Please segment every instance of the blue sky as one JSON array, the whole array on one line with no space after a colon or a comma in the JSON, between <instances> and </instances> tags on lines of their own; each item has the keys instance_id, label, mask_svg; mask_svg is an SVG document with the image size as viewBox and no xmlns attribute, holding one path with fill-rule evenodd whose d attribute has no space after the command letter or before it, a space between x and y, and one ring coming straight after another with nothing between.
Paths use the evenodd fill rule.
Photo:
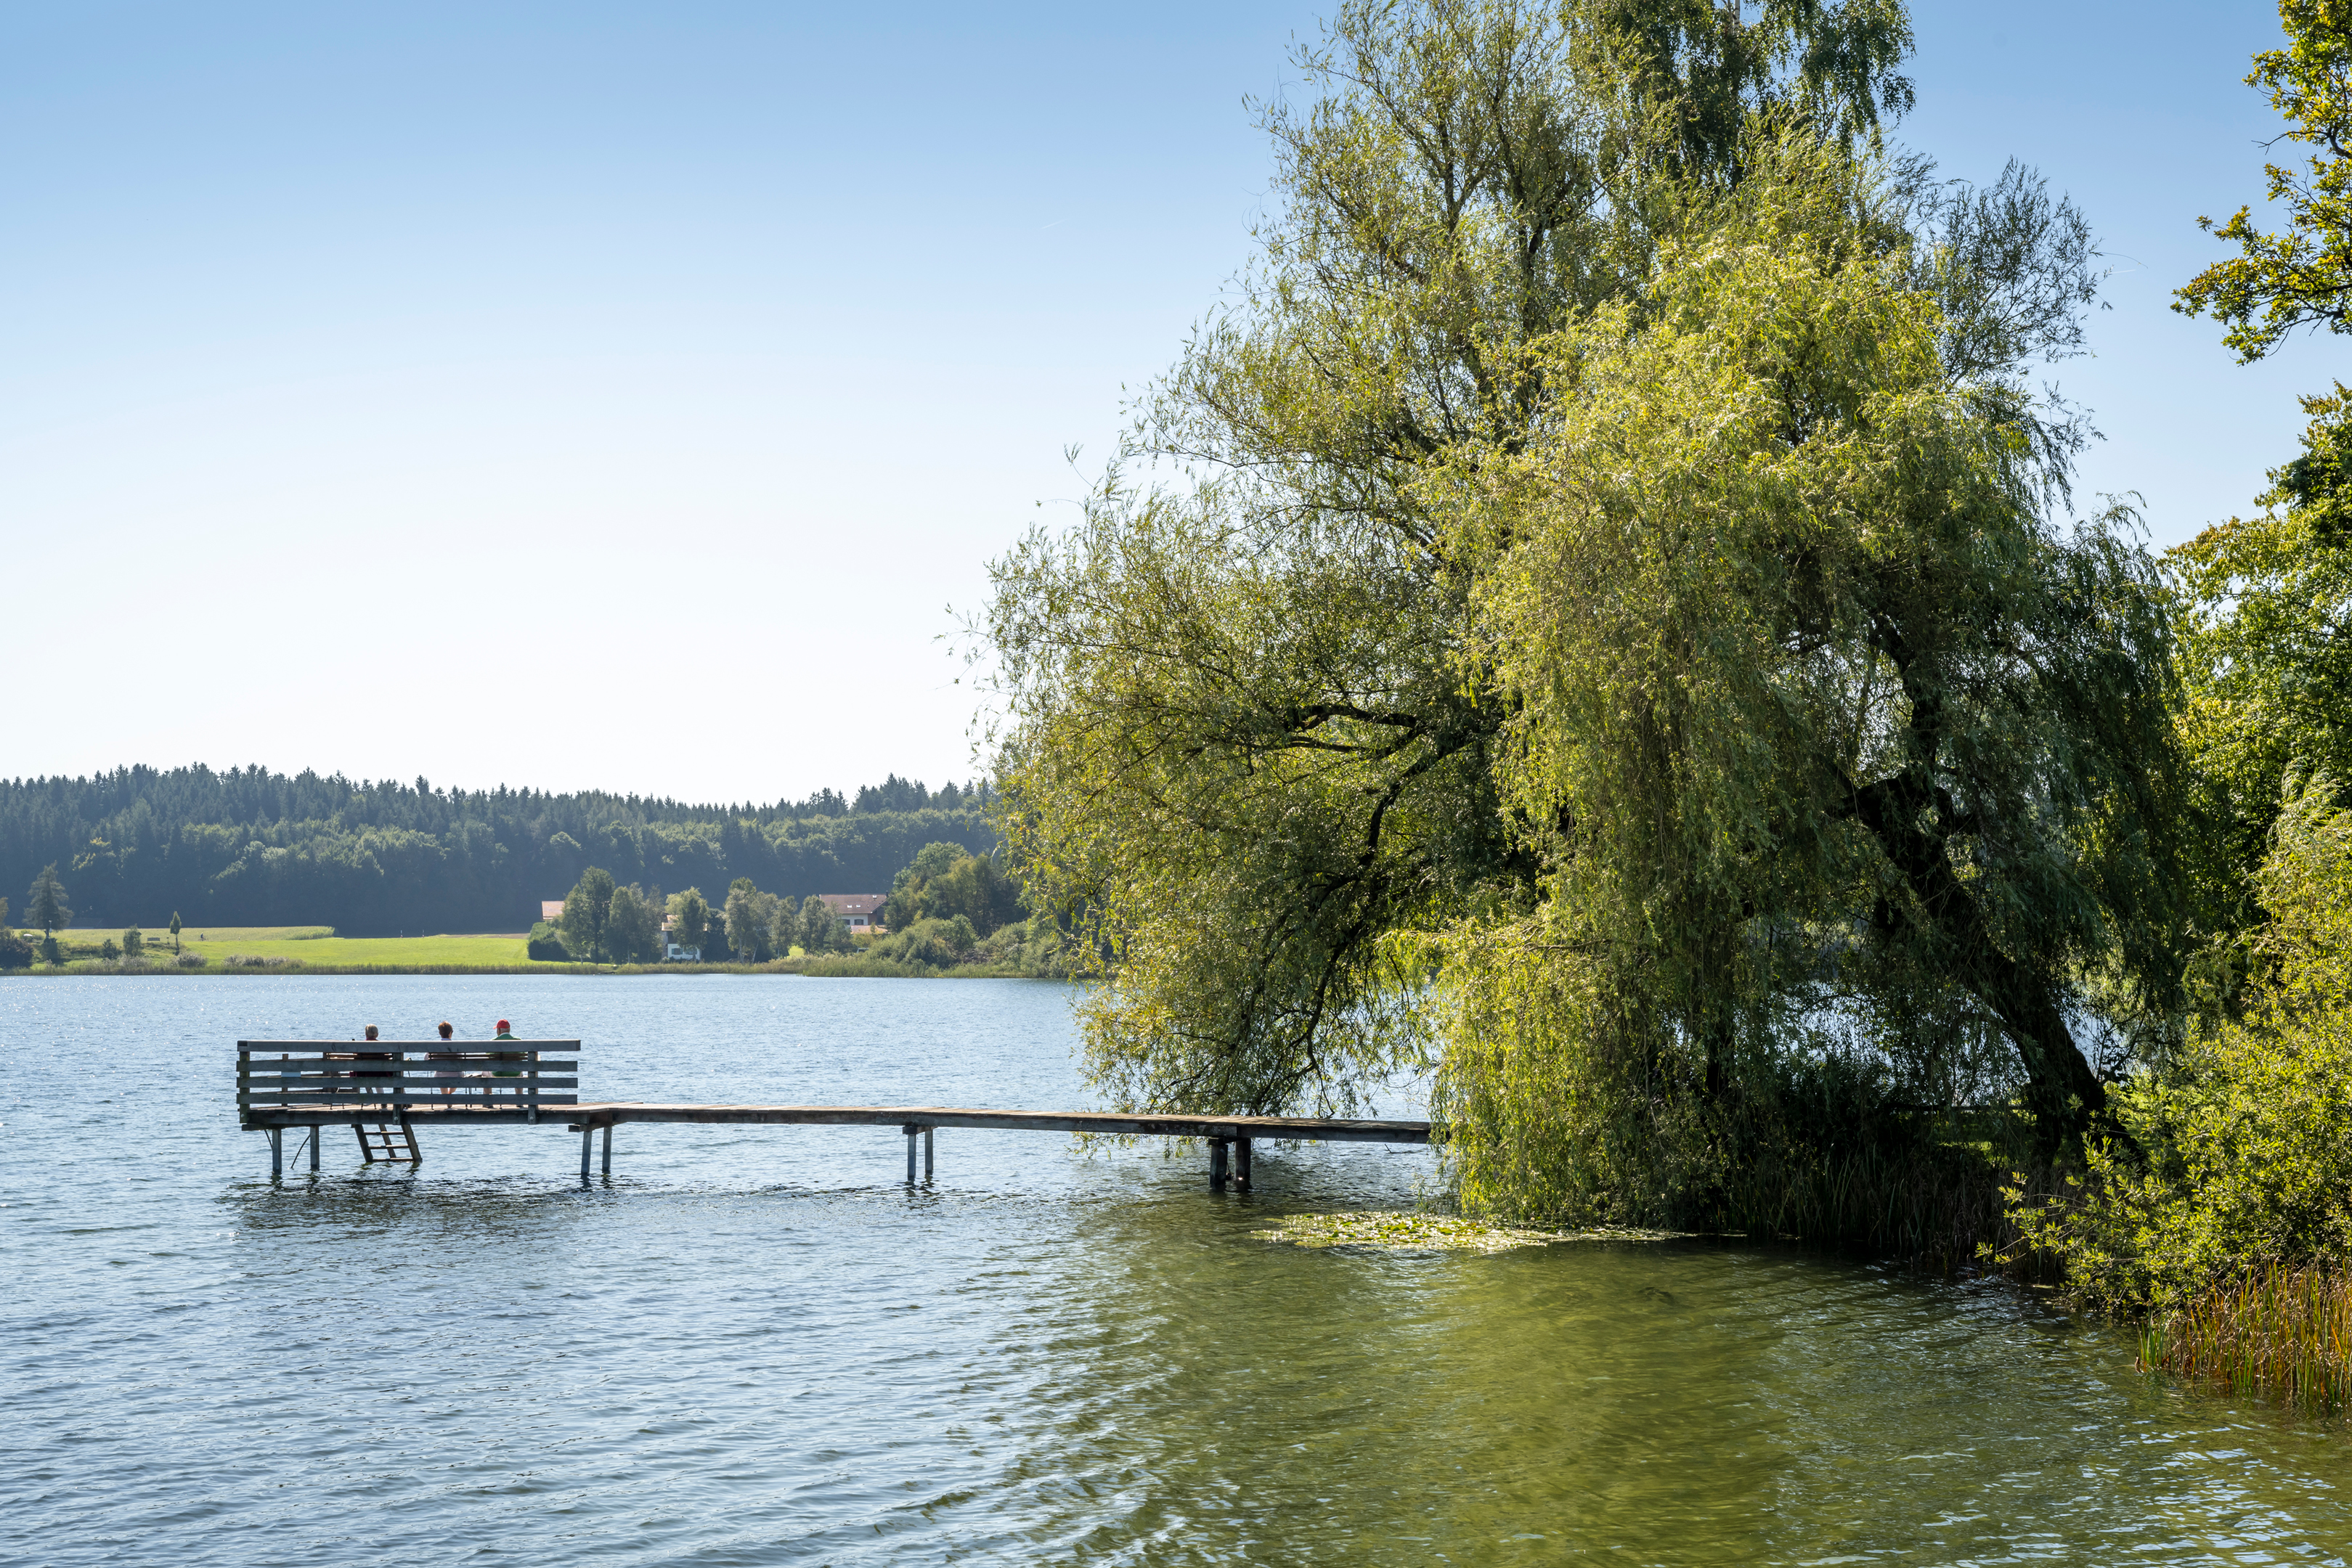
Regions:
<instances>
[{"instance_id":1,"label":"blue sky","mask_svg":"<svg viewBox=\"0 0 2352 1568\"><path fill-rule=\"evenodd\" d=\"M195 761L761 800L905 772L937 781L972 770L949 612L983 602L985 560L1083 487L1062 454L1108 450L1124 395L1160 369L1246 255L1270 164L1240 100L1291 82L1285 49L1317 16L1310 5L1080 8L408 5L0 8L0 532L12 680L0 775ZM2086 207L2116 268L2087 358L2059 371L2107 435L2084 464L2084 493L2138 491L2158 545L2244 507L2300 425L2294 397L2340 374L2340 343L2301 342L2263 367L2237 367L2211 325L2170 313L2169 292L2219 248L2193 223L2259 197L2268 105L2238 79L2278 30L2270 6L1922 6L1917 109L1896 133L1956 175L1986 179L2015 154Z\"/></svg>"}]
</instances>

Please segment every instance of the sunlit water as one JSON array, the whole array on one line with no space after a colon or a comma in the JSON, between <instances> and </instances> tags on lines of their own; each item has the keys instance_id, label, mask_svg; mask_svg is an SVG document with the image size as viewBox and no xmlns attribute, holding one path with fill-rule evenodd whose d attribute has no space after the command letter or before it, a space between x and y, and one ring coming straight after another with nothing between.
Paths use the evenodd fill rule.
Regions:
<instances>
[{"instance_id":1,"label":"sunlit water","mask_svg":"<svg viewBox=\"0 0 2352 1568\"><path fill-rule=\"evenodd\" d=\"M1045 984L707 977L0 979L0 1563L272 1564L936 1563L2342 1563L2352 1547L2352 1434L2147 1380L2113 1331L2071 1325L1993 1290L1927 1285L1853 1264L1722 1246L1569 1246L1486 1257L1294 1250L1251 1237L1285 1211L1406 1205L1432 1176L1425 1152L1262 1145L1255 1196L1210 1194L1200 1152L1083 1151L1061 1135L941 1131L936 1186L909 1191L896 1130L623 1126L612 1182L579 1183L577 1139L562 1127L424 1131L425 1166L362 1170L351 1135L332 1129L324 1175L269 1182L264 1139L236 1130L230 1070L238 1037L416 1037L444 1016L475 1036L503 1014L526 1036L583 1038L592 1097L1081 1107L1065 990Z\"/></svg>"}]
</instances>

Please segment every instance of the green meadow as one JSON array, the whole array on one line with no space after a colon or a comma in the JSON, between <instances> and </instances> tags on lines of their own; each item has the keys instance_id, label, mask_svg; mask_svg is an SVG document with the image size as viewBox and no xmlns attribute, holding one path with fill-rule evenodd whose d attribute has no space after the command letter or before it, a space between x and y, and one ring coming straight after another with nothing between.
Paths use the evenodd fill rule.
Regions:
<instances>
[{"instance_id":1,"label":"green meadow","mask_svg":"<svg viewBox=\"0 0 2352 1568\"><path fill-rule=\"evenodd\" d=\"M230 964L232 958L279 959L309 968L483 968L561 967L553 965L533 966L528 957L524 934L446 934L389 937L339 937L328 926L184 926L180 938L182 952L204 956L203 973L247 967ZM69 964L101 962L98 948L108 938L120 944L123 933L118 928L76 928L57 933ZM169 931L143 926L149 964L161 967L173 965Z\"/></svg>"}]
</instances>

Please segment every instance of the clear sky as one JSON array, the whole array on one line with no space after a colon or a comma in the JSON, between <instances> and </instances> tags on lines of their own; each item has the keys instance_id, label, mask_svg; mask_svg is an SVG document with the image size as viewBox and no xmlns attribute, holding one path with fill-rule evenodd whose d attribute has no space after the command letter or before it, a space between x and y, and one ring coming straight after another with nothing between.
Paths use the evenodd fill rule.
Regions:
<instances>
[{"instance_id":1,"label":"clear sky","mask_svg":"<svg viewBox=\"0 0 2352 1568\"><path fill-rule=\"evenodd\" d=\"M1034 521L1059 519L1112 438L1124 395L1161 368L1247 253L1270 162L1240 100L1284 88L1288 38L1315 26L1313 5L1139 6L453 5L0 6L0 580L9 675L0 693L0 776L189 762L761 801L905 773L935 782L973 772L950 616L985 601L985 562ZM2086 207L2116 268L2090 358L2059 371L2106 434L2085 465L2084 492L2138 492L2158 546L2246 507L2300 427L2294 397L2343 373L2341 341L2302 342L2263 367L2237 367L2211 325L2168 312L2169 292L2220 248L2193 222L2259 198L2269 107L2239 79L2278 28L2266 5L1916 5L1918 108L1896 136L1972 179L2021 157Z\"/></svg>"}]
</instances>

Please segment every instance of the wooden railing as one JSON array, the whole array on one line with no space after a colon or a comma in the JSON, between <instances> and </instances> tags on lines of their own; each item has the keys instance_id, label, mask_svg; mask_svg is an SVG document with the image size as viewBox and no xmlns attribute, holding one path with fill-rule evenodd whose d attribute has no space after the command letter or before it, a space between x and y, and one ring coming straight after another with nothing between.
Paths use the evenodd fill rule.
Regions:
<instances>
[{"instance_id":1,"label":"wooden railing","mask_svg":"<svg viewBox=\"0 0 2352 1568\"><path fill-rule=\"evenodd\" d=\"M395 1114L414 1111L526 1111L577 1104L579 1040L432 1040L421 1041L242 1040L237 1043L237 1103L241 1115L255 1110Z\"/></svg>"}]
</instances>

